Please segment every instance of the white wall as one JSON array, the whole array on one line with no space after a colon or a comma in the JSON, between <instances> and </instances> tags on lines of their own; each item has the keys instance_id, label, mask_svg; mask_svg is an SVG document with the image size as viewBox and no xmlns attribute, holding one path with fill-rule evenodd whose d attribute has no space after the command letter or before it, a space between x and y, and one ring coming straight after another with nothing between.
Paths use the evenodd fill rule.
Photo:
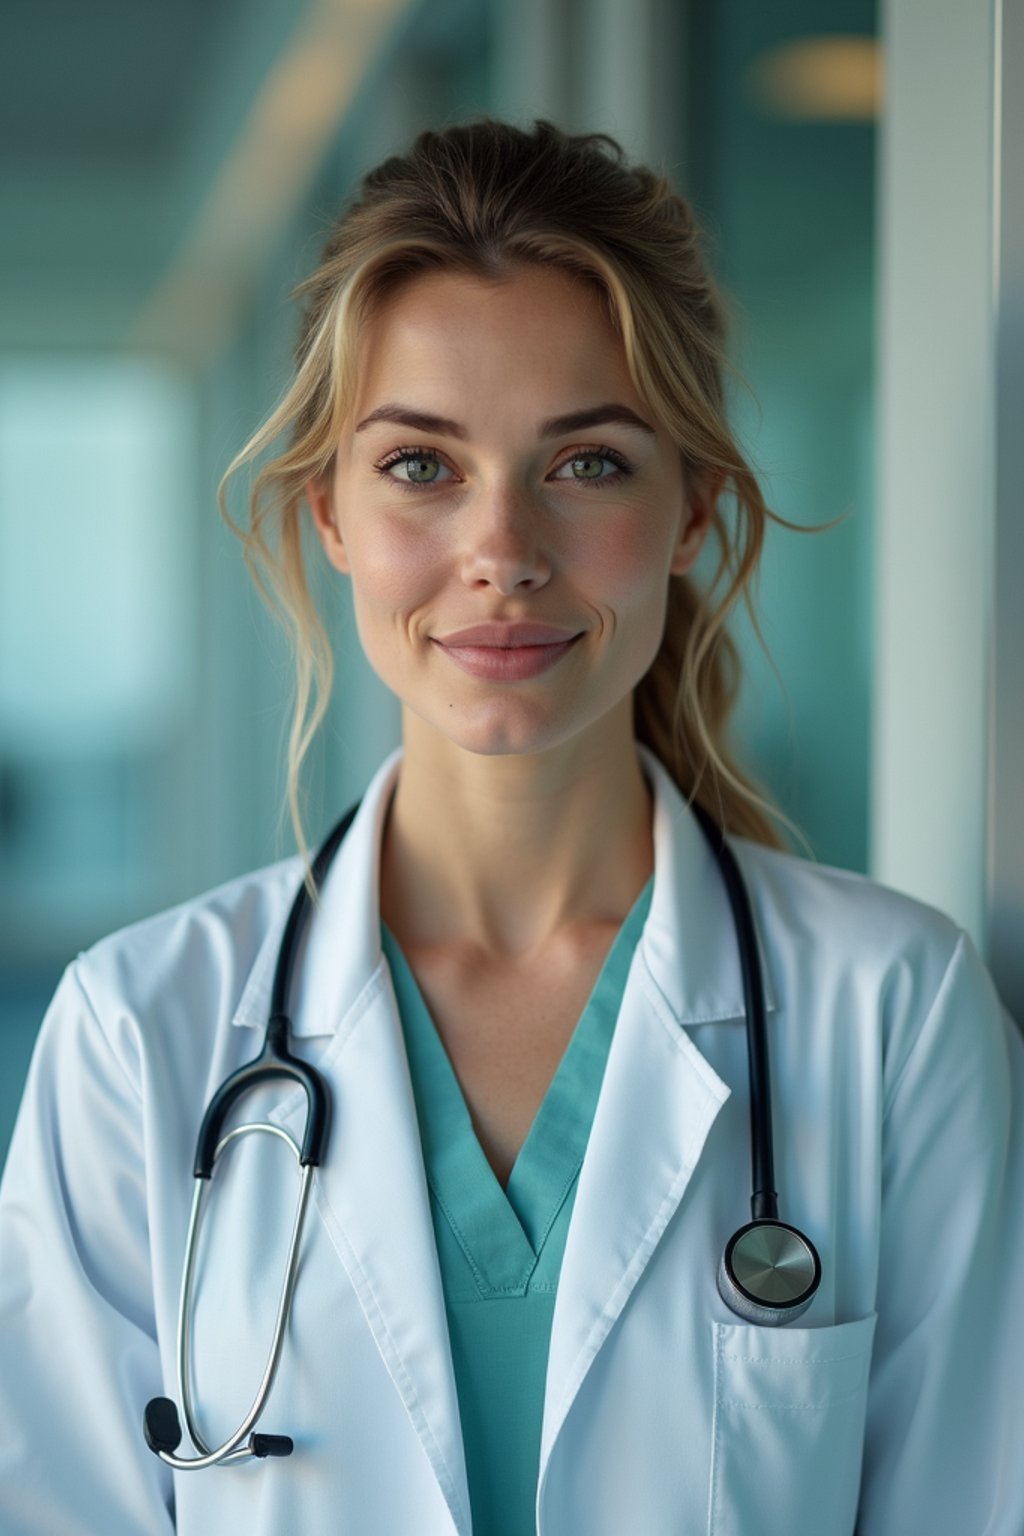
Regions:
<instances>
[{"instance_id":1,"label":"white wall","mask_svg":"<svg viewBox=\"0 0 1024 1536\"><path fill-rule=\"evenodd\" d=\"M988 870L989 959L1004 999L1016 1018L1024 1023L1024 718L1024 436L1024 188L1020 167L1024 133L1024 6L1001 1L997 17L996 232L995 328L996 332L995 597L994 660L991 701Z\"/></svg>"},{"instance_id":2,"label":"white wall","mask_svg":"<svg viewBox=\"0 0 1024 1536\"><path fill-rule=\"evenodd\" d=\"M877 334L874 721L870 874L948 911L984 950L989 926L986 860L990 716L989 696L995 549L993 262L993 161L995 0L885 0L882 17L886 64L886 105L881 132Z\"/></svg>"}]
</instances>

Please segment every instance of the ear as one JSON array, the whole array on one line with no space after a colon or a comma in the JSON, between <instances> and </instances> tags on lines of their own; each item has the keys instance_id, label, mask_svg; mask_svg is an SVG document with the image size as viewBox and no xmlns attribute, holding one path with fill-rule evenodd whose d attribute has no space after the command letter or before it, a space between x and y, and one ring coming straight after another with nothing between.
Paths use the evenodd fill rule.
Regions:
<instances>
[{"instance_id":1,"label":"ear","mask_svg":"<svg viewBox=\"0 0 1024 1536\"><path fill-rule=\"evenodd\" d=\"M686 499L684 520L673 553L670 570L672 575L682 575L689 571L697 559L710 527L715 506L725 478L725 471L708 471L704 476L700 477Z\"/></svg>"},{"instance_id":2,"label":"ear","mask_svg":"<svg viewBox=\"0 0 1024 1536\"><path fill-rule=\"evenodd\" d=\"M329 562L340 571L349 575L350 569L344 545L334 519L333 493L327 481L311 480L306 482L305 493L317 533Z\"/></svg>"}]
</instances>

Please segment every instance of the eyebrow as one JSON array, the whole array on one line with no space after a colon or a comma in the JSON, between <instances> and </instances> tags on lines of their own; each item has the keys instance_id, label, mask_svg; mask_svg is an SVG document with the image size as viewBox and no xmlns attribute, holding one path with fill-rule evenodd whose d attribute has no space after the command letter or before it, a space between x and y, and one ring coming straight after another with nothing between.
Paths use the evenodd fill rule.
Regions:
<instances>
[{"instance_id":1,"label":"eyebrow","mask_svg":"<svg viewBox=\"0 0 1024 1536\"><path fill-rule=\"evenodd\" d=\"M611 402L582 410L541 420L538 429L538 438L561 436L583 429L611 423L629 426L654 436L655 429L624 404ZM466 428L453 420L397 403L388 403L379 407L358 424L354 431L359 432L377 422L385 422L406 426L425 433L443 435L465 440L469 435Z\"/></svg>"}]
</instances>

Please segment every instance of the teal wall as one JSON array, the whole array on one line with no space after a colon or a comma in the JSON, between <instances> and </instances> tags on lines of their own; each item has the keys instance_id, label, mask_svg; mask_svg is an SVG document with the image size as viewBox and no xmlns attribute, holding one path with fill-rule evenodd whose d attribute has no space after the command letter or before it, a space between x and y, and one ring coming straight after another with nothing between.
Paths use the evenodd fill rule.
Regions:
<instances>
[{"instance_id":1,"label":"teal wall","mask_svg":"<svg viewBox=\"0 0 1024 1536\"><path fill-rule=\"evenodd\" d=\"M874 123L786 121L765 114L750 87L749 68L754 58L797 37L826 34L876 35L876 6L863 0L830 0L828 7L799 0L768 7L751 0L719 0L692 8L686 187L707 234L713 265L734 317L732 354L757 400L740 388L731 391L734 422L772 510L796 524L819 524L846 515L839 527L819 534L798 534L769 524L759 587L758 610L780 683L746 621L733 626L744 653L746 676L735 738L743 756L805 833L819 861L867 872L871 653L872 414L874 325L874 217L876 130Z\"/></svg>"}]
</instances>

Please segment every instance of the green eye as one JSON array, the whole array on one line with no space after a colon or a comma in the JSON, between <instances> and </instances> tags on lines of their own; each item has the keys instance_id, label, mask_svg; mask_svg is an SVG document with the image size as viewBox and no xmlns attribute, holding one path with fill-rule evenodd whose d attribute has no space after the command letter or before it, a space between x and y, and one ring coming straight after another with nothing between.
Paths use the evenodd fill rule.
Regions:
<instances>
[{"instance_id":1,"label":"green eye","mask_svg":"<svg viewBox=\"0 0 1024 1536\"><path fill-rule=\"evenodd\" d=\"M559 471L568 465L572 467L573 473L571 477L556 476L556 478L570 478L577 484L592 484L600 488L616 484L634 472L624 458L615 451L604 448L593 448L576 451L559 466ZM590 465L596 472L576 475L576 465ZM601 466L606 463L617 466L614 470L605 474L601 474Z\"/></svg>"},{"instance_id":2,"label":"green eye","mask_svg":"<svg viewBox=\"0 0 1024 1536\"><path fill-rule=\"evenodd\" d=\"M602 456L594 454L578 456L568 461L573 467L574 471L576 466L580 464L589 465L595 468L594 475L586 474L576 478L596 479L601 477L601 464L605 462Z\"/></svg>"},{"instance_id":3,"label":"green eye","mask_svg":"<svg viewBox=\"0 0 1024 1536\"><path fill-rule=\"evenodd\" d=\"M438 473L444 467L435 453L421 449L407 449L398 451L380 464L374 466L376 472L384 478L399 486L405 491L417 486L430 486L444 482L439 480ZM400 464L408 466L406 478L390 475L391 467ZM435 472L432 476L429 472L432 467ZM420 473L425 471L423 478L419 478Z\"/></svg>"}]
</instances>

